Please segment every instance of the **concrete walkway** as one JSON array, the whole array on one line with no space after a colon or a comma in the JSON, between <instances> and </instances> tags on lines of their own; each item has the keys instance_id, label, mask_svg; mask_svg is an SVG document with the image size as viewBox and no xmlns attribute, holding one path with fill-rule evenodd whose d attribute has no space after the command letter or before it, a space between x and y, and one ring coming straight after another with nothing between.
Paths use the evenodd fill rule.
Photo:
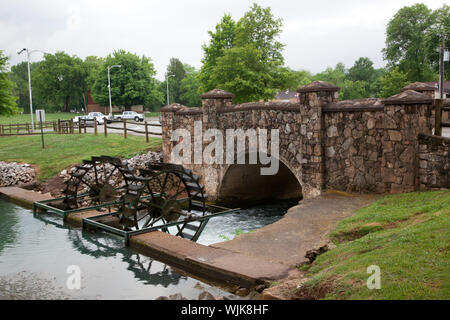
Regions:
<instances>
[{"instance_id":1,"label":"concrete walkway","mask_svg":"<svg viewBox=\"0 0 450 320\"><path fill-rule=\"evenodd\" d=\"M248 234L241 235L233 240L206 246L158 231L131 237L129 245L132 249L169 264L190 274L211 281L232 283L248 288L263 283L268 280L276 280L285 278L293 267L309 261L305 256L308 251L318 249L328 244L327 234L334 229L338 221L350 215L357 209L367 205L376 200L377 196L369 195L353 195L337 192L329 192L317 198L302 201L300 205L292 207L282 219L275 223ZM43 195L39 193L15 187L0 188L0 195L24 206L31 207L33 201L48 199L50 195ZM69 215L66 222L75 226L81 226L82 218L98 214L98 212L93 211Z\"/></svg>"},{"instance_id":2,"label":"concrete walkway","mask_svg":"<svg viewBox=\"0 0 450 320\"><path fill-rule=\"evenodd\" d=\"M309 250L318 249L328 244L327 234L331 232L340 220L353 214L356 209L366 206L378 198L374 195L352 195L341 192L329 192L319 197L301 201L299 205L292 207L281 220L248 234L244 234L230 241L214 244L210 247L225 249L251 256L268 261L281 263L288 266L298 266L309 261L305 256Z\"/></svg>"}]
</instances>

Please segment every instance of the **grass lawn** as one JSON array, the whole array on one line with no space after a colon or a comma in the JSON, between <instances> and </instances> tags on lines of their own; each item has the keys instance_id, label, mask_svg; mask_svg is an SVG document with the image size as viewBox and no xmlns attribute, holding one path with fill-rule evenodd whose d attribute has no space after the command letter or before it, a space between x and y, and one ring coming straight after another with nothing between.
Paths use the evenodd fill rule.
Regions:
<instances>
[{"instance_id":1,"label":"grass lawn","mask_svg":"<svg viewBox=\"0 0 450 320\"><path fill-rule=\"evenodd\" d=\"M33 164L39 166L40 172L38 179L42 181L46 180L73 164L79 163L84 159L89 159L93 156L107 155L112 156L118 156L124 158L129 158L137 154L145 152L147 150L161 149L162 140L158 138L150 138L149 144L145 143L145 138L142 137L130 136L125 140L123 135L109 134L106 138L102 135L87 134L77 135L79 134L67 135L49 134L45 136L45 149L42 149L41 140L41 136L0 136L0 161L17 162Z\"/></svg>"},{"instance_id":2,"label":"grass lawn","mask_svg":"<svg viewBox=\"0 0 450 320\"><path fill-rule=\"evenodd\" d=\"M31 122L30 115L31 114L23 114L21 115L16 115L8 117L4 116L0 116L0 124L6 124L4 125L12 124L21 123L19 124L29 123ZM81 115L82 114L70 113L46 113L45 118L46 121L52 121L60 119L63 120L69 120L77 116ZM36 118L36 114L34 112L33 116L34 122L37 122Z\"/></svg>"},{"instance_id":3,"label":"grass lawn","mask_svg":"<svg viewBox=\"0 0 450 320\"><path fill-rule=\"evenodd\" d=\"M450 190L445 191L419 192L387 196L365 208L360 209L355 215L341 221L331 236L337 247L319 256L307 271L308 281L293 295L307 297L322 292L321 299L326 291L325 299L450 299ZM366 282L371 274L367 273L367 267L373 265L379 266L381 273L381 289L367 289Z\"/></svg>"},{"instance_id":4,"label":"grass lawn","mask_svg":"<svg viewBox=\"0 0 450 320\"><path fill-rule=\"evenodd\" d=\"M160 112L147 112L143 115L146 117L158 117L160 116Z\"/></svg>"}]
</instances>

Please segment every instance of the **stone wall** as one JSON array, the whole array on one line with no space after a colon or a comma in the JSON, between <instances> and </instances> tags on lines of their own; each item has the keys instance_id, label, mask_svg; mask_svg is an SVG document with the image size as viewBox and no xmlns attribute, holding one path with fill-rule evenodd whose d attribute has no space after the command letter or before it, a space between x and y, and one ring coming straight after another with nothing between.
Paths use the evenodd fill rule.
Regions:
<instances>
[{"instance_id":1,"label":"stone wall","mask_svg":"<svg viewBox=\"0 0 450 320\"><path fill-rule=\"evenodd\" d=\"M385 192L383 178L381 174L382 152L382 141L384 132L383 125L383 118L384 114L383 110L375 111L351 111L343 109L344 110L324 113L325 133L323 143L324 143L325 163L325 188L341 190L349 192Z\"/></svg>"},{"instance_id":2,"label":"stone wall","mask_svg":"<svg viewBox=\"0 0 450 320\"><path fill-rule=\"evenodd\" d=\"M365 99L342 101L337 100L339 88L321 81L317 81L299 89L299 103L257 102L233 105L231 93L216 89L202 95L202 108L189 108L176 104L162 108L161 119L163 126L163 152L165 161L171 162L170 154L175 142L170 141L170 135L173 129L182 128L188 130L192 136L192 147L194 143L194 121L202 121L202 134L208 129L219 129L225 138L226 129L279 129L280 152L279 160L286 166L299 182L304 197L309 198L317 196L325 189L332 189L350 192L407 192L419 189L419 181L424 180L419 171L419 134L431 134L433 129L433 100L427 93L415 91L407 88L402 92L387 99ZM245 179L225 179L230 168L230 164L198 164L184 164L199 175L213 199L219 196L223 181L239 181L245 184ZM203 148L208 145L209 141L202 141ZM232 172L246 172L243 168ZM435 181L430 177L425 181ZM431 182L423 186L432 186Z\"/></svg>"},{"instance_id":3,"label":"stone wall","mask_svg":"<svg viewBox=\"0 0 450 320\"><path fill-rule=\"evenodd\" d=\"M422 134L418 134L419 152L419 174L420 190L431 190L445 188L450 188L450 139L448 138Z\"/></svg>"}]
</instances>

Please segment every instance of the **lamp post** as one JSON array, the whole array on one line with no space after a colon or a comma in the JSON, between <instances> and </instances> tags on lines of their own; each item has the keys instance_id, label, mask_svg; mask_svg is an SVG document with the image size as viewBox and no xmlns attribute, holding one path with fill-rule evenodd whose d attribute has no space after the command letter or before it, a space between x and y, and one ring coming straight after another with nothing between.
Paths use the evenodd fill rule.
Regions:
<instances>
[{"instance_id":1,"label":"lamp post","mask_svg":"<svg viewBox=\"0 0 450 320\"><path fill-rule=\"evenodd\" d=\"M169 95L168 82L168 78L176 76L174 75L170 75L170 76L166 74L166 85L167 89L166 87L167 93L167 105L169 105L170 104L169 99Z\"/></svg>"},{"instance_id":2,"label":"lamp post","mask_svg":"<svg viewBox=\"0 0 450 320\"><path fill-rule=\"evenodd\" d=\"M114 66L109 66L107 67L108 75L108 83L109 97L109 101L110 111L109 116L112 117L112 110L111 93L110 76L110 69L114 68L115 67L119 68L122 66L120 65L112 65Z\"/></svg>"},{"instance_id":3,"label":"lamp post","mask_svg":"<svg viewBox=\"0 0 450 320\"><path fill-rule=\"evenodd\" d=\"M31 78L30 73L30 55L35 52L42 52L43 54L47 54L46 53L40 50L31 50L31 52L28 48L25 48L17 50L17 54L19 55L24 51L26 51L27 55L27 63L28 75L29 95L30 112L31 124L31 131L34 131L33 109L32 100Z\"/></svg>"}]
</instances>

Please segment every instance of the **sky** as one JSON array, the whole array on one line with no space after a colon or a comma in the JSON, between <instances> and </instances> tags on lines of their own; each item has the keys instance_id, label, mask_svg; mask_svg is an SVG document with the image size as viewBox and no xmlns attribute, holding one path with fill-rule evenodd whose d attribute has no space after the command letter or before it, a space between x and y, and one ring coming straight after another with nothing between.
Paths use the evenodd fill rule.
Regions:
<instances>
[{"instance_id":1,"label":"sky","mask_svg":"<svg viewBox=\"0 0 450 320\"><path fill-rule=\"evenodd\" d=\"M349 69L359 57L369 57L377 68L385 65L381 51L385 44L385 32L387 23L401 7L420 2L435 10L446 2L442 0L299 0L190 0L149 0L145 1L131 0L81 0L77 1L55 0L0 0L0 48L10 59L10 66L26 60L26 54L17 55L17 49L26 48L52 53L60 51L83 58L90 55L104 57L116 50L121 49L151 58L157 72L156 78L163 79L170 58L174 57L197 68L201 68L202 45L209 42L208 30L213 30L224 14L230 14L236 22L255 2L264 7L270 7L274 16L283 20L283 32L278 40L286 46L283 52L286 66L296 70L307 70L315 74L342 61ZM31 61L40 61L43 57L41 52L31 54Z\"/></svg>"}]
</instances>

